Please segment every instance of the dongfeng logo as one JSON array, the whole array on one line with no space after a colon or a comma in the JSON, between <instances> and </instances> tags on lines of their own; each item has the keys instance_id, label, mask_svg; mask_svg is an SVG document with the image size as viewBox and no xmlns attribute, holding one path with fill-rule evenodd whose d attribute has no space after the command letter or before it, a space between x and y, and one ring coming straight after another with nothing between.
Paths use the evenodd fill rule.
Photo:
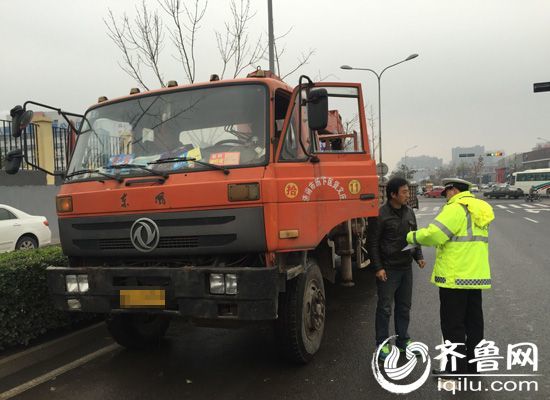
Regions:
<instances>
[{"instance_id":1,"label":"dongfeng logo","mask_svg":"<svg viewBox=\"0 0 550 400\"><path fill-rule=\"evenodd\" d=\"M399 352L398 347L392 346L390 354L384 361L383 368L388 378L395 381L399 381L407 378L417 365L419 359L415 356L415 352L419 354L424 364L426 364L425 369L420 378L414 382L407 384L401 384L392 382L384 377L378 364L379 353L384 345L395 336L390 337L379 346L373 356L371 365L375 377L379 384L385 389L390 392L398 394L403 394L410 393L423 385L428 378L431 372L431 360L428 354L428 347L424 344L420 342L413 342L408 345L405 351L407 362L398 368Z\"/></svg>"},{"instance_id":2,"label":"dongfeng logo","mask_svg":"<svg viewBox=\"0 0 550 400\"><path fill-rule=\"evenodd\" d=\"M160 238L159 229L156 223L150 219L146 218L142 218L135 221L131 228L131 233L130 235L132 243L137 250L143 252L149 252L155 249L157 246Z\"/></svg>"}]
</instances>

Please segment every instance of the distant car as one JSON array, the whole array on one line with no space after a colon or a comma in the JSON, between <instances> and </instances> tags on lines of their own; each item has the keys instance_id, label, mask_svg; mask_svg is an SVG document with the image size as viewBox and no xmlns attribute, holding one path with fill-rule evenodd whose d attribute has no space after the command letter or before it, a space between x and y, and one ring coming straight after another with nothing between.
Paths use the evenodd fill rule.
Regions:
<instances>
[{"instance_id":1,"label":"distant car","mask_svg":"<svg viewBox=\"0 0 550 400\"><path fill-rule=\"evenodd\" d=\"M470 188L470 192L473 193L478 193L480 190L478 186L479 185L471 185Z\"/></svg>"},{"instance_id":2,"label":"distant car","mask_svg":"<svg viewBox=\"0 0 550 400\"><path fill-rule=\"evenodd\" d=\"M444 188L435 188L431 190L424 193L424 196L430 198L434 198L441 197L441 193L443 192Z\"/></svg>"},{"instance_id":3,"label":"distant car","mask_svg":"<svg viewBox=\"0 0 550 400\"><path fill-rule=\"evenodd\" d=\"M502 198L513 198L517 199L524 196L522 189L506 186L494 186L490 190L483 193L483 196L489 198L493 198L497 199Z\"/></svg>"},{"instance_id":4,"label":"distant car","mask_svg":"<svg viewBox=\"0 0 550 400\"><path fill-rule=\"evenodd\" d=\"M47 219L43 216L33 216L15 208L7 205L0 204L0 252L5 252L15 250L23 250L41 247L51 243L51 233Z\"/></svg>"}]
</instances>

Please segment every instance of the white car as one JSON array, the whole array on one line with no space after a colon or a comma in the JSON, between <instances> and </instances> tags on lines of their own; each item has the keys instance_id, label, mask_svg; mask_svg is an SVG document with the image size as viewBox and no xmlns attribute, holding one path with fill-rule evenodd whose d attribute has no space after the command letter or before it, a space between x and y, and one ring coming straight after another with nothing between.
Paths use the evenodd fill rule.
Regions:
<instances>
[{"instance_id":1,"label":"white car","mask_svg":"<svg viewBox=\"0 0 550 400\"><path fill-rule=\"evenodd\" d=\"M43 216L32 216L22 211L7 205L0 204L0 253L15 250L33 249L47 245L51 243L51 233L47 219Z\"/></svg>"}]
</instances>

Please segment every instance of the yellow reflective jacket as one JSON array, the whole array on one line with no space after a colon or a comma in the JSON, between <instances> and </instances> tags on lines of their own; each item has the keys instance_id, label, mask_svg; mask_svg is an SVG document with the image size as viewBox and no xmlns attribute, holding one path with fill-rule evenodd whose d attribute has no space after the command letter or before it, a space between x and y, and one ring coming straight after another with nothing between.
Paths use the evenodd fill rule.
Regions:
<instances>
[{"instance_id":1,"label":"yellow reflective jacket","mask_svg":"<svg viewBox=\"0 0 550 400\"><path fill-rule=\"evenodd\" d=\"M485 201L476 198L468 191L459 193L451 198L443 208L441 212L428 227L407 233L407 243L436 247L436 259L432 275L431 282L440 287L449 288L472 289L489 289L491 285L491 280L488 251L488 241L489 225L494 219L494 213L492 207Z\"/></svg>"}]
</instances>

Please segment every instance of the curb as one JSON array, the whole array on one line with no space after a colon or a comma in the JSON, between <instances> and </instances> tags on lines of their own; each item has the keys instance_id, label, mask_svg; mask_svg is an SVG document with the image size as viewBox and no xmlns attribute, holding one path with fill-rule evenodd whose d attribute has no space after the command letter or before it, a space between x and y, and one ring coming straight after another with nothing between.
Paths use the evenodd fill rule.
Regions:
<instances>
[{"instance_id":1,"label":"curb","mask_svg":"<svg viewBox=\"0 0 550 400\"><path fill-rule=\"evenodd\" d=\"M101 322L94 325L87 327L54 340L47 342L0 359L0 379L13 374L38 363L54 357L81 344L90 338L96 337L100 335L106 334L105 322Z\"/></svg>"}]
</instances>

